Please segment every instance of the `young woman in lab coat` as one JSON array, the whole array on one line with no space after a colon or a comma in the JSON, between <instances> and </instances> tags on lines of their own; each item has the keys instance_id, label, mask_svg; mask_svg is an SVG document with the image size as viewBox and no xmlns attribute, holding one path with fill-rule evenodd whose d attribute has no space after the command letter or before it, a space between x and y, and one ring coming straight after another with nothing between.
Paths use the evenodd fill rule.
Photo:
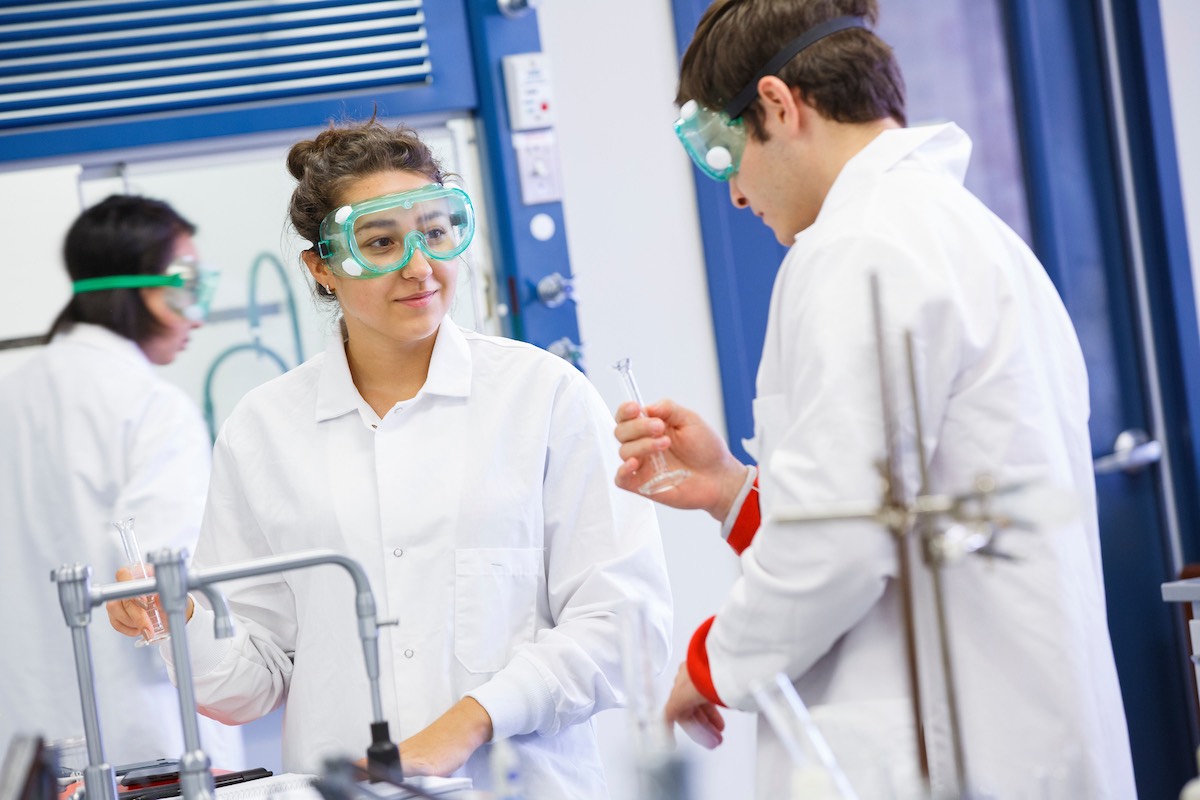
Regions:
<instances>
[{"instance_id":1,"label":"young woman in lab coat","mask_svg":"<svg viewBox=\"0 0 1200 800\"><path fill-rule=\"evenodd\" d=\"M0 381L0 582L11 597L22 598L21 613L0 618L0 633L13 649L0 663L0 752L15 733L40 733L51 739L84 734L70 637L49 572L63 563L88 563L97 581L106 583L125 559L113 521L132 516L143 551L167 547L192 547L197 538L209 473L210 441L195 404L179 389L156 375L155 366L173 362L201 321L208 276L197 267L193 225L165 203L136 196L113 196L84 211L68 230L63 253L75 293L53 324L48 345ZM183 747L177 697L156 654L99 631L91 639L106 756L112 765L182 755ZM241 733L213 723L203 731L215 765L226 768L242 767Z\"/></svg>"},{"instance_id":2,"label":"young woman in lab coat","mask_svg":"<svg viewBox=\"0 0 1200 800\"><path fill-rule=\"evenodd\" d=\"M414 132L373 123L327 130L293 147L287 163L296 181L290 216L299 235L315 244L302 255L320 297L341 307L341 332L323 354L246 395L227 421L216 444L212 484L195 561L205 566L315 548L332 548L358 560L369 573L382 617L400 621L381 635L382 695L407 774L468 774L478 788L490 786L485 742L510 736L519 754L529 797L593 799L607 795L590 717L621 703L620 612L629 597L646 604L654 670L665 664L670 623L669 589L652 505L615 488L609 476L618 463L608 410L586 378L568 363L530 345L462 330L448 318L474 219L466 194L446 186L441 168ZM198 606L188 628L202 712L229 723L252 721L286 701L282 762L289 771L319 772L325 755L362 756L369 742L369 698L355 622L352 584L333 568L291 572L226 587L239 632L233 640L214 640L211 613ZM110 609L116 628L133 635L141 625L128 604Z\"/></svg>"}]
</instances>

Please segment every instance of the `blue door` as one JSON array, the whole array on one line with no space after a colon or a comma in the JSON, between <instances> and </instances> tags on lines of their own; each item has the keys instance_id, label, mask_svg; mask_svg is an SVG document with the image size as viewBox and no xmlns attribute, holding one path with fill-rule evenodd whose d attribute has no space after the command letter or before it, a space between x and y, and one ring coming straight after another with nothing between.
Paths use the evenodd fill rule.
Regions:
<instances>
[{"instance_id":1,"label":"blue door","mask_svg":"<svg viewBox=\"0 0 1200 800\"><path fill-rule=\"evenodd\" d=\"M1129 471L1111 469L1113 461L1098 461L1097 488L1110 630L1124 698L1141 800L1173 799L1196 770L1193 689L1187 671L1187 650L1175 609L1162 605L1160 584L1177 576L1185 560L1195 553L1196 473L1196 321L1170 122L1157 2L1138 0L1079 0L1063 3L1011 0L1004 3L1031 209L1034 246L1060 290L1080 334L1091 377L1093 451L1103 459L1121 438L1143 430L1162 447L1157 463L1151 445L1134 454Z\"/></svg>"}]
</instances>

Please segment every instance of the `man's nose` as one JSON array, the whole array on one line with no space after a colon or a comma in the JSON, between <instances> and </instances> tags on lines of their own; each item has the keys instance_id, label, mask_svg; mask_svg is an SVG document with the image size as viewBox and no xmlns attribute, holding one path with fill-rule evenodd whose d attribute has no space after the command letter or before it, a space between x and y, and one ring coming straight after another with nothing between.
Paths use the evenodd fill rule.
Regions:
<instances>
[{"instance_id":1,"label":"man's nose","mask_svg":"<svg viewBox=\"0 0 1200 800\"><path fill-rule=\"evenodd\" d=\"M729 189L731 202L736 208L741 209L748 207L749 203L748 199L740 190L737 185L736 175L732 175L728 180Z\"/></svg>"}]
</instances>

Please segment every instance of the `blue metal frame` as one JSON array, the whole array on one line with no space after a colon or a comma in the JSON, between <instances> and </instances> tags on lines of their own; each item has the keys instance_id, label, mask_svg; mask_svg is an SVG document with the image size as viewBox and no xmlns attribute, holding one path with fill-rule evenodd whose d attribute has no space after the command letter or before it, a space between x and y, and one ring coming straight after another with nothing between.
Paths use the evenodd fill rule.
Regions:
<instances>
[{"instance_id":1,"label":"blue metal frame","mask_svg":"<svg viewBox=\"0 0 1200 800\"><path fill-rule=\"evenodd\" d=\"M124 72L107 74L106 79L112 83L177 76L191 76L231 69L245 69L295 63L295 57L290 55L258 55L235 60L153 69L134 69ZM5 88L11 93L41 91L74 87L94 87L94 77L81 75L74 78L41 79L7 84ZM338 55L343 57L387 53L394 49L392 45L377 45L339 48ZM52 101L14 103L0 102L0 109L9 108L51 107L64 101L78 99L59 97ZM413 66L423 63L425 56L410 55L396 60L385 66ZM163 89L162 93L186 90L192 88L211 88L222 84L214 82L206 84L198 83L192 87L179 83ZM101 94L89 92L79 100L93 100L120 95L111 92ZM373 62L369 66L356 69L376 69L386 65L381 62ZM147 91L125 93L129 96L148 96ZM296 73L289 73L284 77L289 80L302 76ZM238 82L228 81L227 85L238 85Z\"/></svg>"},{"instance_id":2,"label":"blue metal frame","mask_svg":"<svg viewBox=\"0 0 1200 800\"><path fill-rule=\"evenodd\" d=\"M68 7L30 12L0 13L0 25L15 21L30 22L44 22L56 20L68 20L73 23L81 19L130 12L143 12L151 10L144 4L115 4L111 6L99 6L75 8ZM247 7L243 8L228 8L217 11L202 10L155 17L156 26L184 26L181 36L187 38L193 35L195 26L208 22L217 22L261 16L261 8ZM142 21L118 20L106 22L83 22L76 24L68 23L54 29L55 36L88 36L115 31L140 29L144 25ZM282 14L331 8L344 9L355 5L371 3L376 0L305 0L301 2L281 3L270 7L273 13ZM355 20L386 18L392 12L378 10L352 16ZM19 41L23 36L14 32L0 32L0 41ZM181 4L174 2L158 4L158 8L178 10ZM259 25L249 29L237 29L237 32L252 32L272 27ZM189 4L196 8L202 9L209 4L201 2Z\"/></svg>"},{"instance_id":3,"label":"blue metal frame","mask_svg":"<svg viewBox=\"0 0 1200 800\"><path fill-rule=\"evenodd\" d=\"M54 71L80 70L101 66L114 66L122 64L138 64L144 62L145 56L139 53L120 55L105 51L89 57L81 57L80 53L89 51L63 46L28 47L24 51L14 50L5 51L9 57L14 58L23 53L27 55L44 54L59 54L63 57L52 65ZM180 58L208 56L246 51L246 43L203 44L201 40L197 40L195 45L170 50L171 55ZM361 38L412 32L420 28L418 24L398 18L388 27L367 28L356 31L349 31L343 34L342 44ZM273 48L279 48L328 43L328 36L322 32L306 33L302 31L286 38L278 37L271 42ZM0 77L35 73L41 71L25 66L7 66L0 62ZM339 51L347 55L370 52L374 52L377 48L355 48L351 46ZM151 43L160 43L180 40L180 38L156 37ZM24 87L10 87L10 91L24 90ZM277 26L273 29L277 32L281 29ZM58 85L68 85L64 81Z\"/></svg>"},{"instance_id":4,"label":"blue metal frame","mask_svg":"<svg viewBox=\"0 0 1200 800\"><path fill-rule=\"evenodd\" d=\"M201 42L211 38L276 33L285 30L305 31L323 25L324 20L314 18L266 23L252 21L242 25L203 29L183 27L175 31L144 34L141 26L128 23L104 26L105 31L129 30L131 35L123 39L98 39L90 43L77 42L45 44L35 40L25 48L15 48L5 51L10 58L21 58L54 55L75 55L82 52L148 45L158 45L179 42ZM361 22L389 19L407 19L393 16L386 12L374 11L357 14L344 14L339 17L340 22ZM81 35L87 36L96 34L102 26L68 26L54 31L56 36ZM192 17L174 17L160 20L163 25L189 26L209 20ZM25 37L15 32L0 31L0 43L8 41L22 41ZM261 9L245 9L244 15L248 17L260 15ZM230 15L221 15L213 18L220 20L228 19ZM441 12L435 11L432 16L436 17Z\"/></svg>"},{"instance_id":5,"label":"blue metal frame","mask_svg":"<svg viewBox=\"0 0 1200 800\"><path fill-rule=\"evenodd\" d=\"M1005 8L1036 250L1058 287L1087 347L1092 385L1092 447L1103 453L1125 427L1150 428L1128 255L1133 246L1145 253L1158 366L1181 529L1195 536L1196 412L1196 320L1190 271L1184 240L1156 0L1114 0L1137 196L1143 241L1129 243L1124 234L1112 115L1105 83L1097 0L1046 3L1039 0L1006 0ZM1186 656L1172 609L1162 606L1157 585L1172 578L1169 554L1161 535L1165 510L1159 507L1156 476L1103 475L1097 479L1109 625L1125 703L1140 798L1172 798L1195 771Z\"/></svg>"},{"instance_id":6,"label":"blue metal frame","mask_svg":"<svg viewBox=\"0 0 1200 800\"><path fill-rule=\"evenodd\" d=\"M521 195L518 168L507 111L501 59L504 55L541 51L536 14L513 19L500 14L495 0L466 0L475 62L475 73L479 88L479 113L483 126L485 173L488 177L489 206L495 218L496 247L509 300L508 335L545 347L565 337L575 344L580 340L574 301L570 300L552 309L537 300L536 283L543 277L556 271L569 277L570 269L561 202L524 205ZM544 213L554 221L557 233L548 241L537 241L529 230L533 217Z\"/></svg>"},{"instance_id":7,"label":"blue metal frame","mask_svg":"<svg viewBox=\"0 0 1200 800\"><path fill-rule=\"evenodd\" d=\"M1183 540L1185 561L1200 559L1200 501L1195 490L1200 484L1200 366L1200 335L1179 174L1158 0L1122 0L1116 4L1118 39L1122 59L1139 209L1142 224L1156 341L1160 343L1160 375L1167 415L1177 433L1171 442L1177 494L1184 499L1179 503L1180 529L1191 534Z\"/></svg>"},{"instance_id":8,"label":"blue metal frame","mask_svg":"<svg viewBox=\"0 0 1200 800\"><path fill-rule=\"evenodd\" d=\"M385 117L411 117L423 114L472 111L479 103L472 73L462 65L472 62L471 42L467 32L465 1L437 0L424 5L433 72L432 83L397 89L394 80L376 92L357 88L349 95L339 95L336 86L316 98L296 99L284 93L261 92L244 98L246 105L218 110L201 108L165 110L139 118L109 122L81 122L68 126L0 133L0 163L92 154L109 150L201 140L236 134L240 135L309 127L337 118L365 118L375 111Z\"/></svg>"}]
</instances>

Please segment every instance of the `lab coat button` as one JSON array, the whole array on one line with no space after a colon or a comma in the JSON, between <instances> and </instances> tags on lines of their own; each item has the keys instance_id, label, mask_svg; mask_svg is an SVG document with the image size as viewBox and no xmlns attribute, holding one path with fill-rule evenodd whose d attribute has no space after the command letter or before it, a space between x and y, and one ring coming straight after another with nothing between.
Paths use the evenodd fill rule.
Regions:
<instances>
[{"instance_id":1,"label":"lab coat button","mask_svg":"<svg viewBox=\"0 0 1200 800\"><path fill-rule=\"evenodd\" d=\"M402 556L404 552L402 548L395 548L393 552L394 556L398 558Z\"/></svg>"},{"instance_id":2,"label":"lab coat button","mask_svg":"<svg viewBox=\"0 0 1200 800\"><path fill-rule=\"evenodd\" d=\"M405 657L411 659L414 655L414 651L411 649L406 649L404 652Z\"/></svg>"}]
</instances>

